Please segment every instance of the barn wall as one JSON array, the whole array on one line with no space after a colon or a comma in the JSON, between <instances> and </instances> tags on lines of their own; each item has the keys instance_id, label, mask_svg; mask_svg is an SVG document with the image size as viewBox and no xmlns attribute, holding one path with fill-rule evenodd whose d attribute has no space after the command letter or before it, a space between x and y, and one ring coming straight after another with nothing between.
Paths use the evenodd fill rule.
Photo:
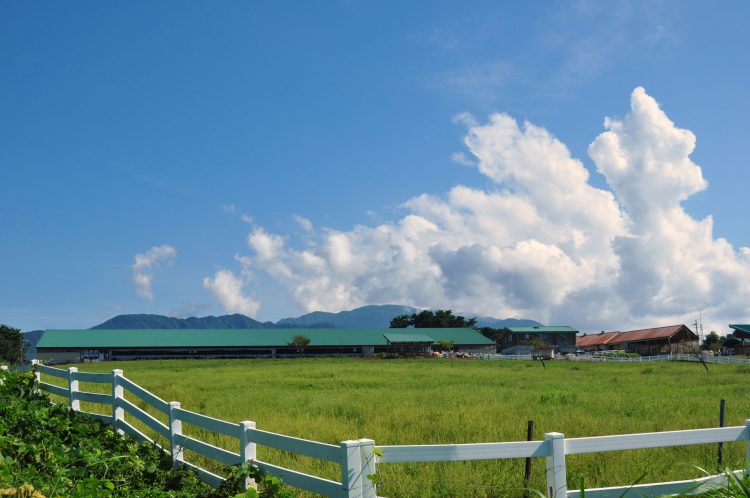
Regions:
<instances>
[{"instance_id":1,"label":"barn wall","mask_svg":"<svg viewBox=\"0 0 750 498\"><path fill-rule=\"evenodd\" d=\"M57 351L37 350L36 358L47 364L74 363L80 362L80 351Z\"/></svg>"}]
</instances>

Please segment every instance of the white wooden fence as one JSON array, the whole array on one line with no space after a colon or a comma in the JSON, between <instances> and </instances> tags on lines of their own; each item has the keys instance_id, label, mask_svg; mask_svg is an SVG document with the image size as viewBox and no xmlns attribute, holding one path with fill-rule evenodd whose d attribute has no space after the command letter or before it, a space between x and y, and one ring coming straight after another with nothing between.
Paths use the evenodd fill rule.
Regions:
<instances>
[{"instance_id":1,"label":"white wooden fence","mask_svg":"<svg viewBox=\"0 0 750 498\"><path fill-rule=\"evenodd\" d=\"M144 424L169 442L169 450L175 467L184 466L195 471L203 481L217 487L224 481L222 477L187 461L184 454L185 448L229 466L251 461L263 471L280 478L288 485L330 497L353 498L375 498L375 488L366 475L375 473L374 442L366 439L344 441L337 446L278 434L257 429L254 421L232 423L183 409L177 401L166 402L123 376L122 370L114 370L110 373L92 373L78 372L77 368L59 369L36 364L35 374L39 387L45 391L67 398L72 409L99 419L112 425L117 430L130 435L141 441L155 442L132 425L125 416L131 416ZM277 466L256 459L256 445L262 445L341 464L341 483ZM183 434L182 429L183 422L237 439L236 453ZM168 424L163 423L125 398L126 391L167 416ZM104 404L111 406L111 416L81 411L80 401ZM112 385L110 394L86 392L79 389L79 382L103 383ZM41 381L41 373L67 380L67 388Z\"/></svg>"},{"instance_id":2,"label":"white wooden fence","mask_svg":"<svg viewBox=\"0 0 750 498\"><path fill-rule=\"evenodd\" d=\"M544 457L546 461L546 492L549 498L578 497L580 492L567 489L566 455L739 441L747 441L745 470L736 471L750 476L750 419L742 426L578 438L566 438L559 432L546 433L542 441L465 444L376 446L373 440L365 439L344 441L337 446L259 430L252 421L232 423L182 409L179 402L168 403L124 377L121 370L114 370L110 373L83 373L72 367L66 370L36 364L35 375L41 389L67 398L73 410L80 411L80 401L111 405L111 416L85 412L140 440L155 443L127 421L126 415L134 417L169 441L173 463L176 467L185 466L196 471L202 480L218 487L224 478L185 461L183 448L228 465L251 461L267 473L281 478L286 484L330 497L376 498L375 482L366 477L376 474L376 463L458 461ZM257 444L339 463L341 467L341 483L273 465L256 459ZM696 494L726 484L726 475L716 475L700 479L609 488L587 489L585 495L594 498L621 497L623 493L641 496L682 492ZM182 434L182 421L238 440L236 453ZM170 423L164 424L123 397L126 390L166 415ZM111 394L90 393L79 390L79 381L111 384ZM41 373L68 380L68 387L61 387L41 381Z\"/></svg>"},{"instance_id":3,"label":"white wooden fence","mask_svg":"<svg viewBox=\"0 0 750 498\"><path fill-rule=\"evenodd\" d=\"M551 498L579 496L579 491L567 491L565 455L615 451L750 440L750 419L744 426L635 434L566 439L562 433L546 433L543 441L441 445L397 446L378 446L381 455L377 463L455 461L539 457L546 457L547 496ZM655 494L685 492L698 493L726 483L726 476L720 475L693 480L586 490L586 495L595 498L621 497L628 490L638 496L648 496ZM750 472L750 443L748 443L745 472Z\"/></svg>"},{"instance_id":4,"label":"white wooden fence","mask_svg":"<svg viewBox=\"0 0 750 498\"><path fill-rule=\"evenodd\" d=\"M709 364L750 364L750 359L741 357L732 356L684 354L669 354L646 356L638 356L630 357L609 355L603 354L598 356L589 354L574 356L558 357L564 361L599 362L624 363L644 363L670 361L676 361L703 362ZM531 355L510 355L479 353L473 358L483 360L534 360L535 358Z\"/></svg>"}]
</instances>

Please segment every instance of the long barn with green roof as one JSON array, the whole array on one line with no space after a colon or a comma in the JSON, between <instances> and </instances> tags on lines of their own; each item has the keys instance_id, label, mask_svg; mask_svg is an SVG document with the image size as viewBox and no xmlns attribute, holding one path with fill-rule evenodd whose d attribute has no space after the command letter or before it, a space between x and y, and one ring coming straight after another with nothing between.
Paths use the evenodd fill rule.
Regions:
<instances>
[{"instance_id":1,"label":"long barn with green roof","mask_svg":"<svg viewBox=\"0 0 750 498\"><path fill-rule=\"evenodd\" d=\"M379 353L396 352L403 349L403 343L423 343L436 346L441 341L454 341L456 351L494 353L496 349L494 342L473 329L462 328L378 329L338 328L334 329L126 329L46 330L37 345L37 359L51 363L75 362L90 360L122 360L178 358L240 358L245 357L272 358L303 355L370 356ZM295 335L303 335L310 340L302 352L290 343ZM393 335L398 335L398 341L394 342Z\"/></svg>"}]
</instances>

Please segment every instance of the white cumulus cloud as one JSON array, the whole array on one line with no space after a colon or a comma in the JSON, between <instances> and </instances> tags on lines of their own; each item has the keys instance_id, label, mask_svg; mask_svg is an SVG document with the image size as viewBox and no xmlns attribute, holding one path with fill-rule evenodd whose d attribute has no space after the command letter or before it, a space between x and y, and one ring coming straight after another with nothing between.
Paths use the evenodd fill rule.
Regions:
<instances>
[{"instance_id":1,"label":"white cumulus cloud","mask_svg":"<svg viewBox=\"0 0 750 498\"><path fill-rule=\"evenodd\" d=\"M152 287L154 278L153 271L163 263L167 264L171 264L176 255L176 251L174 247L167 245L153 246L146 253L139 253L135 255L133 264L131 267L133 280L136 285L136 292L138 296L150 301L154 301L154 295Z\"/></svg>"},{"instance_id":2,"label":"white cumulus cloud","mask_svg":"<svg viewBox=\"0 0 750 498\"><path fill-rule=\"evenodd\" d=\"M248 282L250 277L248 273L243 271L243 275L239 276L226 269L221 269L216 271L213 277L205 277L203 280L203 286L212 293L226 312L231 313L238 313L251 317L255 317L260 307L260 303L251 297L244 295L244 289Z\"/></svg>"},{"instance_id":3,"label":"white cumulus cloud","mask_svg":"<svg viewBox=\"0 0 750 498\"><path fill-rule=\"evenodd\" d=\"M689 159L697 141L691 131L677 128L643 88L637 88L631 96L631 112L623 120L605 119L605 131L589 146L589 154L605 177L629 217L629 230L615 240L613 245L619 261L618 274L614 288L633 316L671 316L677 319L687 312L701 309L710 316L723 318L725 323L747 315L744 306L750 296L750 267L745 256L746 248L736 251L727 240L713 237L713 221L711 217L700 220L693 219L679 203L708 187L700 168Z\"/></svg>"},{"instance_id":4,"label":"white cumulus cloud","mask_svg":"<svg viewBox=\"0 0 750 498\"><path fill-rule=\"evenodd\" d=\"M290 244L288 237L255 226L247 238L252 255L242 259L244 271L263 271L279 282L302 309L337 311L365 304L399 303L422 307L441 307L494 316L524 316L550 323L569 323L583 329L624 328L690 322L701 309L717 325L748 317L743 307L750 297L750 250L713 237L712 219L694 220L680 204L708 186L699 167L690 160L696 136L675 126L656 102L640 87L631 94L631 109L623 119L605 119L605 130L590 144L589 155L609 186L607 190L591 185L589 172L566 146L545 129L526 122L521 124L507 114L493 114L483 125L466 113L454 119L469 128L464 141L473 166L494 185L481 189L458 185L442 196L422 194L403 202L404 218L375 226L360 225L344 231L319 228L298 219L309 235L301 244ZM235 284L233 296L241 296L236 279L222 274L227 283Z\"/></svg>"}]
</instances>

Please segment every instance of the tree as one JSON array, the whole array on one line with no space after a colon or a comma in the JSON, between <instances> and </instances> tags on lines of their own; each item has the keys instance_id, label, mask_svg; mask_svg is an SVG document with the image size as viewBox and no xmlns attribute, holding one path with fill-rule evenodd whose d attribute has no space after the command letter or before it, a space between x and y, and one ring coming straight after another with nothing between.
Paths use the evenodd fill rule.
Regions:
<instances>
[{"instance_id":1,"label":"tree","mask_svg":"<svg viewBox=\"0 0 750 498\"><path fill-rule=\"evenodd\" d=\"M476 326L476 318L466 319L462 316L455 316L451 310L439 310L434 312L430 310L424 310L420 312L409 315L400 315L393 318L390 323L390 328L404 328L411 326L418 328L472 328Z\"/></svg>"},{"instance_id":2,"label":"tree","mask_svg":"<svg viewBox=\"0 0 750 498\"><path fill-rule=\"evenodd\" d=\"M402 314L404 315L399 315L391 319L389 327L392 328L406 328L412 325L410 317L411 316L407 314Z\"/></svg>"},{"instance_id":3,"label":"tree","mask_svg":"<svg viewBox=\"0 0 750 498\"><path fill-rule=\"evenodd\" d=\"M501 345L507 344L510 340L511 336L510 332L507 328L503 329L497 329L489 327L483 327L478 330L481 334L490 339Z\"/></svg>"},{"instance_id":4,"label":"tree","mask_svg":"<svg viewBox=\"0 0 750 498\"><path fill-rule=\"evenodd\" d=\"M715 352L719 351L724 342L725 342L726 338L718 335L715 331L711 331L705 338L702 347Z\"/></svg>"},{"instance_id":5,"label":"tree","mask_svg":"<svg viewBox=\"0 0 750 498\"><path fill-rule=\"evenodd\" d=\"M20 330L4 324L0 326L0 363L7 363L13 365L21 363L24 361L25 354L28 348L28 344Z\"/></svg>"},{"instance_id":6,"label":"tree","mask_svg":"<svg viewBox=\"0 0 750 498\"><path fill-rule=\"evenodd\" d=\"M428 310L424 310L420 312L412 315L412 323L415 328L433 328L433 325L437 323L435 315L432 311Z\"/></svg>"},{"instance_id":7,"label":"tree","mask_svg":"<svg viewBox=\"0 0 750 498\"><path fill-rule=\"evenodd\" d=\"M454 316L451 310L437 310L434 315L431 326L434 328L463 328L465 327L472 328L476 326L476 318L466 319L462 316Z\"/></svg>"},{"instance_id":8,"label":"tree","mask_svg":"<svg viewBox=\"0 0 750 498\"><path fill-rule=\"evenodd\" d=\"M310 344L310 339L306 336L302 334L294 335L291 340L287 344L295 348L301 356L304 352L305 348Z\"/></svg>"},{"instance_id":9,"label":"tree","mask_svg":"<svg viewBox=\"0 0 750 498\"><path fill-rule=\"evenodd\" d=\"M549 348L549 347L548 343L544 340L540 338L536 337L535 337L527 342L527 343L533 347L535 351L537 351Z\"/></svg>"},{"instance_id":10,"label":"tree","mask_svg":"<svg viewBox=\"0 0 750 498\"><path fill-rule=\"evenodd\" d=\"M544 368L545 368L543 360L546 354L546 350L550 347L549 346L546 341L538 337L537 336L527 342L533 347L532 353L532 357L541 361Z\"/></svg>"},{"instance_id":11,"label":"tree","mask_svg":"<svg viewBox=\"0 0 750 498\"><path fill-rule=\"evenodd\" d=\"M453 340L441 339L437 341L440 348L442 352L448 351L452 351L457 343Z\"/></svg>"}]
</instances>

